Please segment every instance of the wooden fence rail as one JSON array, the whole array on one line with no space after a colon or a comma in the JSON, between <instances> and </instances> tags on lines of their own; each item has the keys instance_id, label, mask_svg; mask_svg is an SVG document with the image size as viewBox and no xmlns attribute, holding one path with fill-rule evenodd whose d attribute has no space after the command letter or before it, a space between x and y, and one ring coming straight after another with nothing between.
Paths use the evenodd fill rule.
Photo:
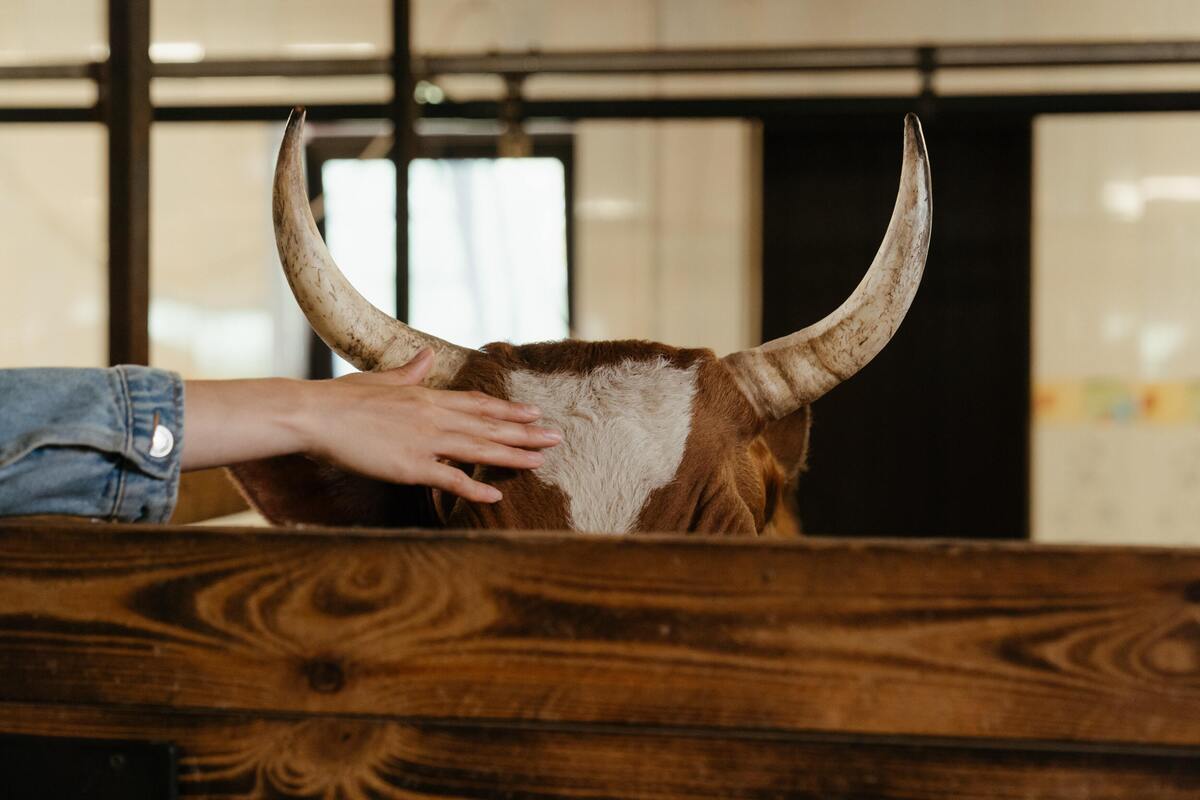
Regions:
<instances>
[{"instance_id":1,"label":"wooden fence rail","mask_svg":"<svg viewBox=\"0 0 1200 800\"><path fill-rule=\"evenodd\" d=\"M9 522L0 526L0 733L171 741L179 745L182 794L200 797L450 797L1177 798L1200 796L1200 551L986 544L801 541L784 543L655 537L171 528Z\"/></svg>"}]
</instances>

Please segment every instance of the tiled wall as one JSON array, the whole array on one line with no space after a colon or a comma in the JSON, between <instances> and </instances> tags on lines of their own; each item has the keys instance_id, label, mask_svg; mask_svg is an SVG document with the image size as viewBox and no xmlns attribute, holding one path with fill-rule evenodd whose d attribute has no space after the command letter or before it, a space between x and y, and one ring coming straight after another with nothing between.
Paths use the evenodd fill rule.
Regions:
<instances>
[{"instance_id":1,"label":"tiled wall","mask_svg":"<svg viewBox=\"0 0 1200 800\"><path fill-rule=\"evenodd\" d=\"M758 343L760 302L758 243L757 128L743 121L655 123L583 123L577 130L576 247L576 335L582 338L646 338L680 345L709 347L723 353Z\"/></svg>"},{"instance_id":2,"label":"tiled wall","mask_svg":"<svg viewBox=\"0 0 1200 800\"><path fill-rule=\"evenodd\" d=\"M1200 247L1200 153L1188 143L1200 140L1200 114L1045 116L1036 123L1035 136L1033 514L1034 538L1043 540L1200 544Z\"/></svg>"}]
</instances>

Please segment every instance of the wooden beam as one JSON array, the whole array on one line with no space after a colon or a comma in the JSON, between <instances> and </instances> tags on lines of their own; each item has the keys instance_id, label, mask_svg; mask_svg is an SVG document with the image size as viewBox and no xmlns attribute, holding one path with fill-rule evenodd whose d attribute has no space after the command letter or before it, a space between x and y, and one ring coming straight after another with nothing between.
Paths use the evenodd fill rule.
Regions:
<instances>
[{"instance_id":1,"label":"wooden beam","mask_svg":"<svg viewBox=\"0 0 1200 800\"><path fill-rule=\"evenodd\" d=\"M101 88L104 116L108 129L109 197L109 362L149 364L149 257L150 127L152 116L149 88L152 65L149 58L151 0L108 0L108 14L110 58Z\"/></svg>"},{"instance_id":2,"label":"wooden beam","mask_svg":"<svg viewBox=\"0 0 1200 800\"><path fill-rule=\"evenodd\" d=\"M338 717L288 718L234 714L174 714L136 709L0 704L0 731L28 735L173 742L179 752L180 796L209 798L424 797L648 798L749 797L981 800L1000 797L1063 800L1193 799L1200 790L1200 750L1067 747L1019 743L998 744L969 741L880 740L868 737L773 734L575 726L498 725L468 726L424 722L406 723Z\"/></svg>"},{"instance_id":3,"label":"wooden beam","mask_svg":"<svg viewBox=\"0 0 1200 800\"><path fill-rule=\"evenodd\" d=\"M0 702L111 704L165 710L324 714L396 721L587 723L781 731L1196 746L1200 739L1200 551L809 541L786 543L645 537L196 529L8 523L0 526Z\"/></svg>"}]
</instances>

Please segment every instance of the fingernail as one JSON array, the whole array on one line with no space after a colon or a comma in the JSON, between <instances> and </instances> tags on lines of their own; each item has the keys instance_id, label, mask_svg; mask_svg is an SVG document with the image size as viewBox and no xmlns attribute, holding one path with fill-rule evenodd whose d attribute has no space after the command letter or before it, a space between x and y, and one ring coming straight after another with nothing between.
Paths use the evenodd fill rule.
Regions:
<instances>
[{"instance_id":1,"label":"fingernail","mask_svg":"<svg viewBox=\"0 0 1200 800\"><path fill-rule=\"evenodd\" d=\"M521 404L520 408L522 412L539 418L542 414L541 409L535 405L527 404Z\"/></svg>"},{"instance_id":2,"label":"fingernail","mask_svg":"<svg viewBox=\"0 0 1200 800\"><path fill-rule=\"evenodd\" d=\"M487 487L487 491L485 493L485 501L490 502L499 502L503 497L501 492L493 487Z\"/></svg>"},{"instance_id":3,"label":"fingernail","mask_svg":"<svg viewBox=\"0 0 1200 800\"><path fill-rule=\"evenodd\" d=\"M541 438L558 443L562 441L562 434L555 430L542 428L538 430Z\"/></svg>"},{"instance_id":4,"label":"fingernail","mask_svg":"<svg viewBox=\"0 0 1200 800\"><path fill-rule=\"evenodd\" d=\"M538 465L544 464L545 457L540 452L530 451L528 453L527 459L531 464Z\"/></svg>"}]
</instances>

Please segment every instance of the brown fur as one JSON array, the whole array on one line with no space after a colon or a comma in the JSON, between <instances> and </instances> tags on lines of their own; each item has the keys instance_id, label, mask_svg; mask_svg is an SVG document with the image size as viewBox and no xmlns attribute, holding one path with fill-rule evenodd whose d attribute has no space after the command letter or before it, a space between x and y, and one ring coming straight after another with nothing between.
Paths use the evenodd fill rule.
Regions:
<instances>
[{"instance_id":1,"label":"brown fur","mask_svg":"<svg viewBox=\"0 0 1200 800\"><path fill-rule=\"evenodd\" d=\"M642 508L635 531L688 532L739 535L799 533L799 528L784 499L787 487L803 467L808 444L810 414L807 407L769 426L760 421L721 361L709 350L686 350L644 341L577 342L570 341L516 346L496 342L471 355L449 388L480 391L506 399L507 374L516 369L542 373L566 372L583 374L600 366L661 357L682 370L697 364L697 390L684 455L674 481L654 491ZM241 464L231 471L250 501L274 524L380 525L385 527L442 526L456 528L563 529L568 527L567 501L559 489L539 480L533 472L460 465L477 479L495 485L505 494L497 504L476 504L420 487L399 487L359 477L299 455Z\"/></svg>"},{"instance_id":2,"label":"brown fur","mask_svg":"<svg viewBox=\"0 0 1200 800\"><path fill-rule=\"evenodd\" d=\"M353 474L303 455L290 455L238 464L230 468L231 475L250 503L272 524L281 525L307 524L336 526L357 525L373 527L431 527L439 524L428 489L424 487L394 485Z\"/></svg>"}]
</instances>

